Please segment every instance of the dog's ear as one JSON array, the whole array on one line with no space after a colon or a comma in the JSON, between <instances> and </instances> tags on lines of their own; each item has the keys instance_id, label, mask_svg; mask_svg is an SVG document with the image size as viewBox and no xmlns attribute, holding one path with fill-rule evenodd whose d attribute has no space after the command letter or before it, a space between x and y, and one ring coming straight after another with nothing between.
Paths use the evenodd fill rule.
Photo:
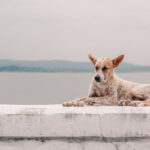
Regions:
<instances>
[{"instance_id":1,"label":"dog's ear","mask_svg":"<svg viewBox=\"0 0 150 150\"><path fill-rule=\"evenodd\" d=\"M97 60L97 59L92 56L91 54L88 54L88 56L92 63L95 65L95 64Z\"/></svg>"},{"instance_id":2,"label":"dog's ear","mask_svg":"<svg viewBox=\"0 0 150 150\"><path fill-rule=\"evenodd\" d=\"M121 55L112 60L113 64L113 66L114 68L119 66L119 65L122 61L124 57L124 55Z\"/></svg>"}]
</instances>

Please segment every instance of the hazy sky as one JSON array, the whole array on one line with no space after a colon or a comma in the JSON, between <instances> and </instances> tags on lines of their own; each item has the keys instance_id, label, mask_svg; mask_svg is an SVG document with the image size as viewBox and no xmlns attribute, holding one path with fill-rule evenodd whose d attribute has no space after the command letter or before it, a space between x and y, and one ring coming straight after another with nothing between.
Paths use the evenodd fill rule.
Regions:
<instances>
[{"instance_id":1,"label":"hazy sky","mask_svg":"<svg viewBox=\"0 0 150 150\"><path fill-rule=\"evenodd\" d=\"M26 60L57 59L62 59L80 61L88 61L87 54L91 53L95 56L99 57L103 56L114 57L122 53L126 55L125 61L131 62L135 64L143 64L150 65L150 0L0 0L0 58L22 59Z\"/></svg>"}]
</instances>

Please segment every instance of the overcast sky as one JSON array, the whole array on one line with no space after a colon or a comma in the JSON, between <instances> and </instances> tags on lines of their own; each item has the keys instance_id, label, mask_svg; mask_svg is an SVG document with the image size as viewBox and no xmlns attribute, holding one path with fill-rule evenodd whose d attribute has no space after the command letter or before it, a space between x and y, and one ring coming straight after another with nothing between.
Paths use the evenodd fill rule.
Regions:
<instances>
[{"instance_id":1,"label":"overcast sky","mask_svg":"<svg viewBox=\"0 0 150 150\"><path fill-rule=\"evenodd\" d=\"M20 59L27 60L38 60L61 59L77 61L88 61L87 54L90 53L97 57L105 56L110 57L114 57L120 54L126 54L125 61L137 64L150 65L150 0L0 0L0 58Z\"/></svg>"}]
</instances>

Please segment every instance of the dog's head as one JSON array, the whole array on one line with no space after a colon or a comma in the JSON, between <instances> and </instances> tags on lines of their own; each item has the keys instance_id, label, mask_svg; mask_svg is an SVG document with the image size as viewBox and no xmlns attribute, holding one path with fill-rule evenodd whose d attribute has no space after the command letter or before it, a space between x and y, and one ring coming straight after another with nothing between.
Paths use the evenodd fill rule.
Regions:
<instances>
[{"instance_id":1,"label":"dog's head","mask_svg":"<svg viewBox=\"0 0 150 150\"><path fill-rule=\"evenodd\" d=\"M114 68L118 67L119 65L122 61L124 57L124 55L121 55L115 58L116 59L106 58L101 58L97 59L93 57L93 56L89 54L89 56L88 54L89 58L94 65L96 72L94 77L95 81L101 83L105 83L113 76L113 72Z\"/></svg>"}]
</instances>

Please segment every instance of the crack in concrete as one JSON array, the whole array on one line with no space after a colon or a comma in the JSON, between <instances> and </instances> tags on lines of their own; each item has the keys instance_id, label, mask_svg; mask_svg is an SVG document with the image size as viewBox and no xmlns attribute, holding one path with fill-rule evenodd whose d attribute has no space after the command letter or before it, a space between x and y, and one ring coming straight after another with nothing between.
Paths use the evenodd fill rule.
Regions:
<instances>
[{"instance_id":1,"label":"crack in concrete","mask_svg":"<svg viewBox=\"0 0 150 150\"><path fill-rule=\"evenodd\" d=\"M109 142L116 148L114 149L119 150L119 145L117 143Z\"/></svg>"},{"instance_id":2,"label":"crack in concrete","mask_svg":"<svg viewBox=\"0 0 150 150\"><path fill-rule=\"evenodd\" d=\"M99 120L99 126L100 132L99 130L101 139L102 140L105 142L107 142L107 141L103 134L102 123L101 117L100 112L99 114L97 107L96 109Z\"/></svg>"}]
</instances>

